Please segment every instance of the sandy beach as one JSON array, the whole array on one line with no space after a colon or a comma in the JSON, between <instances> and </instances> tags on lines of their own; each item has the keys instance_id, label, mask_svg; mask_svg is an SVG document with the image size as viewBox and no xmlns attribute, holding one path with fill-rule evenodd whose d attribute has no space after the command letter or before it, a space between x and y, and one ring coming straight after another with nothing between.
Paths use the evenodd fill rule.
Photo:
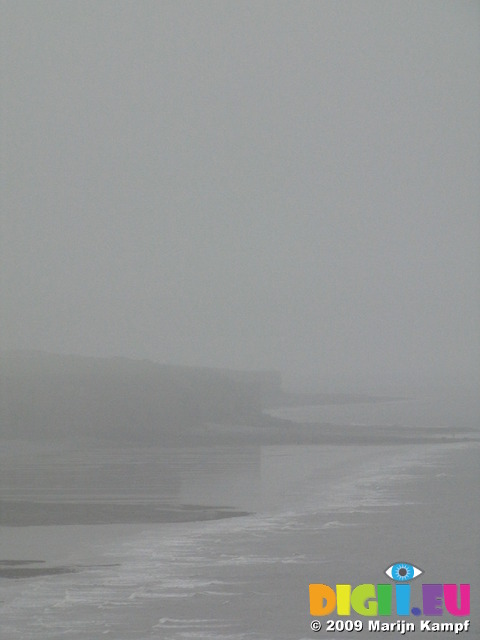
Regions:
<instances>
[{"instance_id":1,"label":"sandy beach","mask_svg":"<svg viewBox=\"0 0 480 640\"><path fill-rule=\"evenodd\" d=\"M336 640L349 638L430 640L430 634L480 640L479 600L480 464L480 271L479 236L480 3L475 1L193 0L4 0L2 7L2 191L0 307L0 640ZM421 628L429 617L457 629ZM311 611L309 585L325 585L317 590Z\"/></svg>"},{"instance_id":2,"label":"sandy beach","mask_svg":"<svg viewBox=\"0 0 480 640\"><path fill-rule=\"evenodd\" d=\"M147 638L178 640L185 638L255 638L259 640L325 638L333 634L312 634L307 588L310 583L377 583L386 581L384 570L396 560L420 566L429 582L471 583L473 593L478 592L478 546L474 532L479 530L478 499L478 445L471 433L421 434L417 443L411 443L412 432L403 443L377 435L375 446L369 440L361 446L349 443L349 430L332 445L326 428L326 444L263 444L267 435L262 434L259 445L245 447L238 443L207 448L189 447L181 449L92 453L88 463L79 452L46 453L40 466L49 473L19 473L3 496L11 511L3 509L0 541L2 620L11 640L68 637L90 640L104 635L119 640ZM479 637L478 611L472 608L470 637ZM27 486L32 474L39 476L35 487ZM86 492L93 475L97 481ZM356 635L371 635L365 629Z\"/></svg>"}]
</instances>

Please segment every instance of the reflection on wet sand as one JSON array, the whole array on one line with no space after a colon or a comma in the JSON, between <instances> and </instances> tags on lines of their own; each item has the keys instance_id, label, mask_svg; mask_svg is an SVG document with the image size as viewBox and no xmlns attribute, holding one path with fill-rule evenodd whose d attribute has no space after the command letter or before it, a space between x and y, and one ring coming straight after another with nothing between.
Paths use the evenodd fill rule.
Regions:
<instances>
[{"instance_id":1,"label":"reflection on wet sand","mask_svg":"<svg viewBox=\"0 0 480 640\"><path fill-rule=\"evenodd\" d=\"M0 526L45 526L83 524L96 525L100 524L184 522L219 519L247 515L247 512L237 510L226 507L216 507L197 505L170 505L106 502L78 502L64 503L20 501L0 501Z\"/></svg>"}]
</instances>

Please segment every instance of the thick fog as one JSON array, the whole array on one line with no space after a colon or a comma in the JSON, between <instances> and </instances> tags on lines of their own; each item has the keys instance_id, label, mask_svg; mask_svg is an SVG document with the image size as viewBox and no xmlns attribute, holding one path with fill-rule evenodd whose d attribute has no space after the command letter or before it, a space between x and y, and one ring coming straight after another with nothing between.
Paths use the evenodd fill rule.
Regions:
<instances>
[{"instance_id":1,"label":"thick fog","mask_svg":"<svg viewBox=\"0 0 480 640\"><path fill-rule=\"evenodd\" d=\"M480 7L476 1L370 2L184 2L60 1L2 2L3 146L1 348L103 356L120 356L199 366L279 370L291 382L314 379L323 384L378 384L389 379L421 383L478 380L480 367L479 197Z\"/></svg>"}]
</instances>

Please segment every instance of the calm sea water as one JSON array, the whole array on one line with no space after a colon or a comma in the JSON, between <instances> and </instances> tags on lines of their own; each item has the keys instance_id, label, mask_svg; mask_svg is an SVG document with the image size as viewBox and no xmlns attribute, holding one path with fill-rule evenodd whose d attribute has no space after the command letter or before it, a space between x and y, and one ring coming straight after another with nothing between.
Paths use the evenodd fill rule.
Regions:
<instances>
[{"instance_id":1,"label":"calm sea water","mask_svg":"<svg viewBox=\"0 0 480 640\"><path fill-rule=\"evenodd\" d=\"M464 528L474 526L472 512L459 498L473 478L467 472L478 459L478 445L464 444L392 447L380 443L375 447L335 446L267 446L160 449L92 452L87 460L81 452L69 451L60 460L49 453L24 455L2 466L2 497L50 500L112 499L229 506L251 512L247 516L215 521L166 524L0 528L0 558L30 558L78 568L77 573L18 580L0 580L1 624L5 639L18 640L67 638L89 640L105 637L117 640L209 638L213 640L332 638L332 634L310 632L308 589L309 582L379 582L390 559L428 563L432 578L443 561L441 581L469 581L474 549ZM382 405L297 409L296 417L344 422L386 424L386 411L393 425L407 424L405 403ZM415 412L428 416L426 407L408 407L408 420L421 427ZM449 536L454 534L461 548L447 556ZM436 416L430 414L429 421L437 425ZM459 420L468 420L469 408ZM469 634L478 638L478 627ZM443 411L443 421L451 420Z\"/></svg>"}]
</instances>

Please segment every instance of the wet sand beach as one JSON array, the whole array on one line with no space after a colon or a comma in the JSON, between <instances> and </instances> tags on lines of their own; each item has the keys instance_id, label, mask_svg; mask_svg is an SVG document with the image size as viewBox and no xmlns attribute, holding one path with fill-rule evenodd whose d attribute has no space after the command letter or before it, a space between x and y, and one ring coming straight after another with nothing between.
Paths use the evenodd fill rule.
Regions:
<instances>
[{"instance_id":1,"label":"wet sand beach","mask_svg":"<svg viewBox=\"0 0 480 640\"><path fill-rule=\"evenodd\" d=\"M427 582L472 584L472 594L478 593L478 546L475 533L480 527L477 505L479 445L473 432L443 429L439 439L439 425L428 432L428 425L405 438L394 430L381 437L391 426L373 426L363 447L350 442L353 427L342 429L326 426L323 435L307 424L297 431L298 444L269 442L269 429L258 436L258 444L243 445L241 441L205 447L90 452L87 459L81 451L45 452L40 457L17 459L15 481L2 486L2 498L14 511L4 511L0 535L0 586L3 626L11 640L47 639L68 637L83 640L106 636L118 640L151 639L181 640L188 638L282 640L335 637L339 634L312 633L307 589L310 583L351 584L386 582L385 569L394 562L406 561L422 568ZM479 623L472 597L470 637L479 637ZM100 514L118 515L116 523L105 524ZM325 443L310 444L309 439L313 433ZM17 527L21 512L26 521ZM365 629L355 635L371 636ZM425 637L419 632L408 637Z\"/></svg>"}]
</instances>

